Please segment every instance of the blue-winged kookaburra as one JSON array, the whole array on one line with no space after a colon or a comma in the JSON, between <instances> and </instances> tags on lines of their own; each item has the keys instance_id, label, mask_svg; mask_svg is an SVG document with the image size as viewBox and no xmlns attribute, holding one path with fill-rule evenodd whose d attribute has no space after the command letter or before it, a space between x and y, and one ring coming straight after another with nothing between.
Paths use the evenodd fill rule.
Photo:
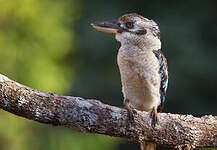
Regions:
<instances>
[{"instance_id":1,"label":"blue-winged kookaburra","mask_svg":"<svg viewBox=\"0 0 217 150\"><path fill-rule=\"evenodd\" d=\"M118 21L112 22L107 22L93 23L92 26L96 29L103 32L116 34L117 41L121 42L121 46L118 53L117 60L120 71L125 105L130 112L133 113L132 109L136 109L142 111L151 112L154 119L157 123L157 112L161 109L163 104L165 100L166 92L168 84L168 72L167 63L166 59L161 51L160 31L158 25L152 20L143 17L135 13L127 14L120 17ZM141 143L141 150L155 150L155 144L150 142Z\"/></svg>"}]
</instances>

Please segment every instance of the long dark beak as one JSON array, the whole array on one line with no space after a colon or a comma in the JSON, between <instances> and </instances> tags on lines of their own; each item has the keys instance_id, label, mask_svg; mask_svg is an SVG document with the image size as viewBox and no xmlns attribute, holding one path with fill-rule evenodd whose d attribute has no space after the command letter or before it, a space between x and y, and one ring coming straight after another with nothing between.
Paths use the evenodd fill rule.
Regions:
<instances>
[{"instance_id":1,"label":"long dark beak","mask_svg":"<svg viewBox=\"0 0 217 150\"><path fill-rule=\"evenodd\" d=\"M107 21L105 22L93 23L90 25L94 26L92 27L99 31L102 31L103 32L112 34L121 33L122 31L121 27L119 26L117 22L111 22Z\"/></svg>"}]
</instances>

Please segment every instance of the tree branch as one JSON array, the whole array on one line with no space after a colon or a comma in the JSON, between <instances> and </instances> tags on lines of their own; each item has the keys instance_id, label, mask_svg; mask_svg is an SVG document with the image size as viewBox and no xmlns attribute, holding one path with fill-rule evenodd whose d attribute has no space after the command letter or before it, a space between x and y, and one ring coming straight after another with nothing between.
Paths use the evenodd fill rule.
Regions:
<instances>
[{"instance_id":1,"label":"tree branch","mask_svg":"<svg viewBox=\"0 0 217 150\"><path fill-rule=\"evenodd\" d=\"M129 140L138 142L145 141L152 141L159 145L175 148L182 148L186 146L197 147L217 147L217 116L204 116L200 118L194 117L191 115L182 115L166 113L159 113L159 122L154 128L151 124L152 121L149 113L137 111L134 115L133 120L129 121L127 110L104 104L99 101L90 99L84 99L79 97L65 96L58 95L54 93L49 93L38 91L20 84L0 74L0 109L4 110L23 117L43 123L67 127L78 131L102 134L129 139Z\"/></svg>"}]
</instances>

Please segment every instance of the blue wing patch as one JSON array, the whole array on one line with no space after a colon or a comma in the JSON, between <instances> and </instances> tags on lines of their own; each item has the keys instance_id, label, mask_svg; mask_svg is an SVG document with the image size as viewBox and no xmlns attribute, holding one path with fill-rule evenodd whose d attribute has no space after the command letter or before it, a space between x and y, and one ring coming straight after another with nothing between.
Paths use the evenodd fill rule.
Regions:
<instances>
[{"instance_id":1,"label":"blue wing patch","mask_svg":"<svg viewBox=\"0 0 217 150\"><path fill-rule=\"evenodd\" d=\"M159 72L161 79L161 85L159 90L161 97L161 105L162 107L165 101L166 93L168 85L168 70L167 61L161 50L154 50L153 52L157 58L159 62L160 65Z\"/></svg>"}]
</instances>

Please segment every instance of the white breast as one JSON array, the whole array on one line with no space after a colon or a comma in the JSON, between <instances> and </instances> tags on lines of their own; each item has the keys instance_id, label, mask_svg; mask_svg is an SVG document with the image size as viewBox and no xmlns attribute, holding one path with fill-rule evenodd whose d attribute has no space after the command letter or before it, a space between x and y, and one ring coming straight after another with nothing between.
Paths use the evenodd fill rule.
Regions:
<instances>
[{"instance_id":1,"label":"white breast","mask_svg":"<svg viewBox=\"0 0 217 150\"><path fill-rule=\"evenodd\" d=\"M139 50L135 47L129 46L131 47L122 47L119 49L118 58L118 63L120 71L122 84L123 92L125 99L129 99L131 107L135 108L136 109L146 111L151 111L154 106L158 106L160 103L160 95L159 91L160 85L160 76L158 72L159 70L159 63L157 59L152 51L143 51Z\"/></svg>"}]
</instances>

